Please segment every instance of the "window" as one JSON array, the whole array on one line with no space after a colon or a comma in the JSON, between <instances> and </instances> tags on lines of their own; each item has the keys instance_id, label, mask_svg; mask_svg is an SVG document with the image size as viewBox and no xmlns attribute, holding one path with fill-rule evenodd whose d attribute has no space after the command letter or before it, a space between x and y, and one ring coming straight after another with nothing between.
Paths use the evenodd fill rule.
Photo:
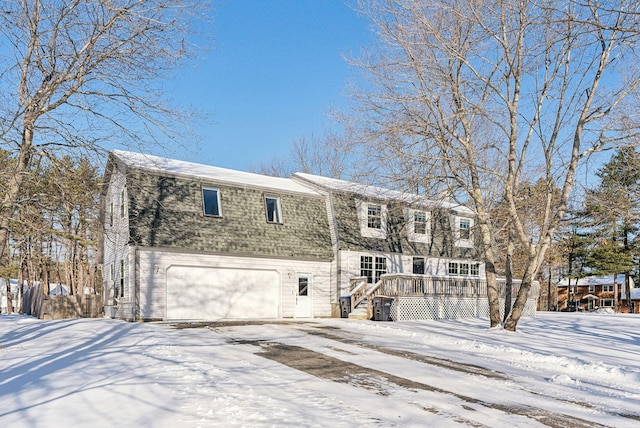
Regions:
<instances>
[{"instance_id":1,"label":"window","mask_svg":"<svg viewBox=\"0 0 640 428\"><path fill-rule=\"evenodd\" d=\"M123 218L124 218L125 214L125 192L124 188L121 192L120 199L120 217Z\"/></svg>"},{"instance_id":2,"label":"window","mask_svg":"<svg viewBox=\"0 0 640 428\"><path fill-rule=\"evenodd\" d=\"M613 284L609 284L611 285L603 285L602 287L602 291L605 292L614 292L614 288Z\"/></svg>"},{"instance_id":3,"label":"window","mask_svg":"<svg viewBox=\"0 0 640 428\"><path fill-rule=\"evenodd\" d=\"M614 305L614 299L601 299L600 304L601 307L613 307Z\"/></svg>"},{"instance_id":4,"label":"window","mask_svg":"<svg viewBox=\"0 0 640 428\"><path fill-rule=\"evenodd\" d=\"M425 274L425 258L419 257L414 257L413 260L413 273L416 274Z\"/></svg>"},{"instance_id":5,"label":"window","mask_svg":"<svg viewBox=\"0 0 640 428\"><path fill-rule=\"evenodd\" d=\"M307 277L299 277L298 280L298 296L308 296L308 289L309 281Z\"/></svg>"},{"instance_id":6,"label":"window","mask_svg":"<svg viewBox=\"0 0 640 428\"><path fill-rule=\"evenodd\" d=\"M376 284L380 279L381 275L386 273L386 258L384 257L376 257L375 260L375 279L374 277Z\"/></svg>"},{"instance_id":7,"label":"window","mask_svg":"<svg viewBox=\"0 0 640 428\"><path fill-rule=\"evenodd\" d=\"M427 233L427 217L425 211L414 211L414 233L417 234L423 235Z\"/></svg>"},{"instance_id":8,"label":"window","mask_svg":"<svg viewBox=\"0 0 640 428\"><path fill-rule=\"evenodd\" d=\"M120 297L124 297L124 288L125 268L125 261L121 259L120 264Z\"/></svg>"},{"instance_id":9,"label":"window","mask_svg":"<svg viewBox=\"0 0 640 428\"><path fill-rule=\"evenodd\" d=\"M458 269L458 265L459 266L457 262L449 262L448 267L448 274L451 275L457 275L459 271Z\"/></svg>"},{"instance_id":10,"label":"window","mask_svg":"<svg viewBox=\"0 0 640 428\"><path fill-rule=\"evenodd\" d=\"M268 223L282 223L280 201L278 197L274 197L266 196L265 199L265 203L267 219Z\"/></svg>"},{"instance_id":11,"label":"window","mask_svg":"<svg viewBox=\"0 0 640 428\"><path fill-rule=\"evenodd\" d=\"M205 216L221 217L220 202L220 193L218 189L208 188L202 188L203 206Z\"/></svg>"},{"instance_id":12,"label":"window","mask_svg":"<svg viewBox=\"0 0 640 428\"><path fill-rule=\"evenodd\" d=\"M595 292L595 285L589 285L589 293L591 293Z\"/></svg>"},{"instance_id":13,"label":"window","mask_svg":"<svg viewBox=\"0 0 640 428\"><path fill-rule=\"evenodd\" d=\"M367 282L372 284L373 280L373 256L361 256L360 276L367 277Z\"/></svg>"},{"instance_id":14,"label":"window","mask_svg":"<svg viewBox=\"0 0 640 428\"><path fill-rule=\"evenodd\" d=\"M382 229L382 207L379 205L375 205L369 204L367 207L367 227L374 229Z\"/></svg>"},{"instance_id":15,"label":"window","mask_svg":"<svg viewBox=\"0 0 640 428\"><path fill-rule=\"evenodd\" d=\"M373 284L377 283L380 279L381 275L386 273L386 257L380 257L366 256L361 256L360 276L367 277L367 282Z\"/></svg>"},{"instance_id":16,"label":"window","mask_svg":"<svg viewBox=\"0 0 640 428\"><path fill-rule=\"evenodd\" d=\"M382 204L371 203L356 199L356 207L361 236L371 238L386 239L387 221L387 209L386 205Z\"/></svg>"},{"instance_id":17,"label":"window","mask_svg":"<svg viewBox=\"0 0 640 428\"><path fill-rule=\"evenodd\" d=\"M477 263L470 265L470 275L473 276L479 276L479 264Z\"/></svg>"},{"instance_id":18,"label":"window","mask_svg":"<svg viewBox=\"0 0 640 428\"><path fill-rule=\"evenodd\" d=\"M408 240L414 242L429 243L431 240L431 213L427 211L410 209L405 209L404 215L407 220L407 234Z\"/></svg>"},{"instance_id":19,"label":"window","mask_svg":"<svg viewBox=\"0 0 640 428\"><path fill-rule=\"evenodd\" d=\"M468 240L471 238L470 229L471 224L470 219L466 218L460 218L459 221L459 238L462 240Z\"/></svg>"},{"instance_id":20,"label":"window","mask_svg":"<svg viewBox=\"0 0 640 428\"><path fill-rule=\"evenodd\" d=\"M459 273L461 274L459 275L469 275L469 264L467 263L460 263L459 267L460 269Z\"/></svg>"},{"instance_id":21,"label":"window","mask_svg":"<svg viewBox=\"0 0 640 428\"><path fill-rule=\"evenodd\" d=\"M114 205L113 200L110 204L109 224L112 228L114 224Z\"/></svg>"}]
</instances>

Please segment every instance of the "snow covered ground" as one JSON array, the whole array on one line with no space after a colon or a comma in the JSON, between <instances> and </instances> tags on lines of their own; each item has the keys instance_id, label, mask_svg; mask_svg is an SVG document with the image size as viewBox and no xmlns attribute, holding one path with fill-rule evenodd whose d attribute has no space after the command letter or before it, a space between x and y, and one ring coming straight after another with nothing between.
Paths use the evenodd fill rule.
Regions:
<instances>
[{"instance_id":1,"label":"snow covered ground","mask_svg":"<svg viewBox=\"0 0 640 428\"><path fill-rule=\"evenodd\" d=\"M614 427L640 427L640 316L584 313L539 313L536 318L522 318L517 334L489 328L487 319L446 321L386 322L328 319L243 325L233 324L180 328L168 323L130 323L101 319L42 321L27 316L0 316L0 427L356 427L361 426L400 427L499 426Z\"/></svg>"}]
</instances>

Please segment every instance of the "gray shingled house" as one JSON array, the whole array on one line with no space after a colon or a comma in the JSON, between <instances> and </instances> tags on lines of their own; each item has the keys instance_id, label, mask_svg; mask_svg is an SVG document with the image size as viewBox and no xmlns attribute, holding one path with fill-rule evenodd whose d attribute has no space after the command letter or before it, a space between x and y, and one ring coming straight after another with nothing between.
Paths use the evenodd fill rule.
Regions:
<instances>
[{"instance_id":1,"label":"gray shingled house","mask_svg":"<svg viewBox=\"0 0 640 428\"><path fill-rule=\"evenodd\" d=\"M401 320L477 317L488 317L489 312L484 264L481 260L480 243L475 232L475 215L468 207L442 200L436 200L373 186L295 172L291 178L314 189L325 196L334 253L331 278L340 298L340 312L344 317L345 307L349 317L383 319L377 317L382 307L388 303L388 320ZM537 281L532 288L525 310L525 315L534 315L538 293ZM498 279L501 311L504 311L506 280ZM515 280L512 292L514 297L519 288L520 281ZM344 297L348 297L348 305L342 305Z\"/></svg>"},{"instance_id":2,"label":"gray shingled house","mask_svg":"<svg viewBox=\"0 0 640 428\"><path fill-rule=\"evenodd\" d=\"M376 187L301 173L283 179L123 151L112 151L107 164L101 204L104 228L101 258L103 266L106 316L129 320L195 320L345 316L345 299L348 295L350 317L372 318L372 302L383 295L393 299L390 319L453 318L488 315L484 263L480 260L473 213L468 207ZM535 313L534 290L529 310Z\"/></svg>"},{"instance_id":3,"label":"gray shingled house","mask_svg":"<svg viewBox=\"0 0 640 428\"><path fill-rule=\"evenodd\" d=\"M123 151L112 151L108 157L101 203L104 228L101 259L104 271L105 316L128 320L231 319L331 316L332 305L337 299L331 288L330 276L333 253L324 196L311 188L287 178L276 178Z\"/></svg>"}]
</instances>

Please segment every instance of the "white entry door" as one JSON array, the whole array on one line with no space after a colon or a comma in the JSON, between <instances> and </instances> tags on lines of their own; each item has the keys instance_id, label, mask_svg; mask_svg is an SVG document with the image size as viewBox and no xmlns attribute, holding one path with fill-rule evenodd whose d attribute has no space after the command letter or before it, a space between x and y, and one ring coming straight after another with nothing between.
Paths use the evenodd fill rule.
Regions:
<instances>
[{"instance_id":1,"label":"white entry door","mask_svg":"<svg viewBox=\"0 0 640 428\"><path fill-rule=\"evenodd\" d=\"M295 318L307 318L312 317L311 302L311 275L299 274L297 278L296 308L295 313Z\"/></svg>"}]
</instances>

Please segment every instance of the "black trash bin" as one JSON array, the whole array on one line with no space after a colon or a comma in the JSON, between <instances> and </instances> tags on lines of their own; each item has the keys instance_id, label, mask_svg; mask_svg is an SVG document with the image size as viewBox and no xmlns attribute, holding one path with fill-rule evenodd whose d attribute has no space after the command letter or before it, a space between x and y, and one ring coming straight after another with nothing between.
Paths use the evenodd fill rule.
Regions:
<instances>
[{"instance_id":1,"label":"black trash bin","mask_svg":"<svg viewBox=\"0 0 640 428\"><path fill-rule=\"evenodd\" d=\"M340 297L340 304L341 318L348 318L349 314L351 311L351 298L348 294L347 296L344 296Z\"/></svg>"},{"instance_id":2,"label":"black trash bin","mask_svg":"<svg viewBox=\"0 0 640 428\"><path fill-rule=\"evenodd\" d=\"M377 296L373 298L373 303L374 321L390 321L390 310L393 299L389 297L385 296Z\"/></svg>"}]
</instances>

